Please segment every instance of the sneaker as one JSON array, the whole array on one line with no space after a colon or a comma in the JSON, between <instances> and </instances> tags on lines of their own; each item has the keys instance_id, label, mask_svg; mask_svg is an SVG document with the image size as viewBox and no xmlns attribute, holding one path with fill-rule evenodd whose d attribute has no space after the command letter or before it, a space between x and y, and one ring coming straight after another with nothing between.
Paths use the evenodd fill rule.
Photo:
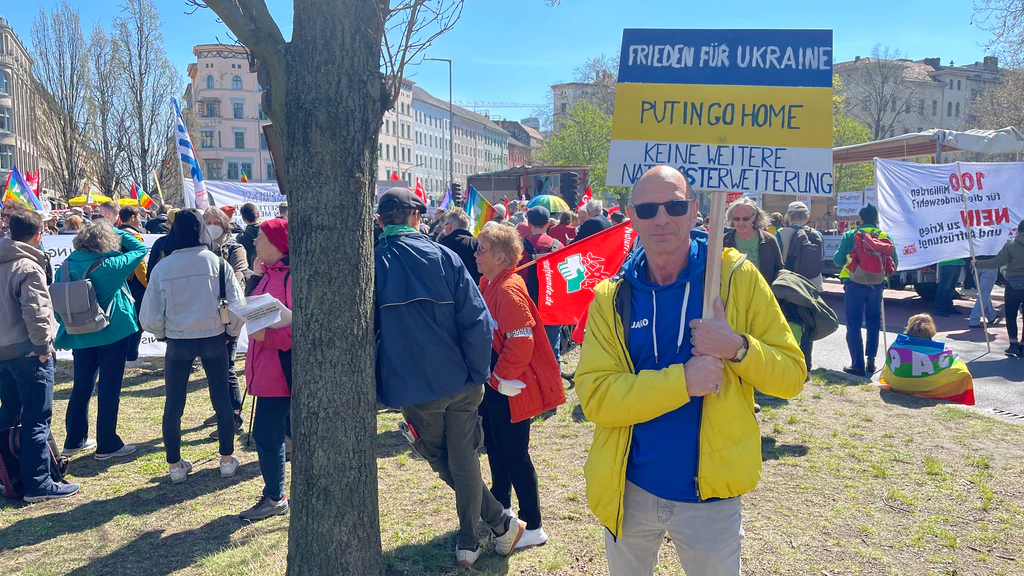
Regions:
<instances>
[{"instance_id":1,"label":"sneaker","mask_svg":"<svg viewBox=\"0 0 1024 576\"><path fill-rule=\"evenodd\" d=\"M240 518L244 520L252 521L265 519L270 517L287 513L289 509L287 498L283 498L279 501L275 501L265 496L262 496L256 505L251 508L240 513Z\"/></svg>"},{"instance_id":2,"label":"sneaker","mask_svg":"<svg viewBox=\"0 0 1024 576\"><path fill-rule=\"evenodd\" d=\"M502 535L495 538L495 552L502 556L509 556L514 550L526 530L526 523L511 516L506 516L504 521L505 527L505 531Z\"/></svg>"},{"instance_id":3,"label":"sneaker","mask_svg":"<svg viewBox=\"0 0 1024 576\"><path fill-rule=\"evenodd\" d=\"M97 443L95 439L87 439L83 446L78 448L64 448L62 452L62 456L67 457L71 457L85 451L92 449L96 447Z\"/></svg>"},{"instance_id":4,"label":"sneaker","mask_svg":"<svg viewBox=\"0 0 1024 576\"><path fill-rule=\"evenodd\" d=\"M860 377L866 377L866 373L864 369L859 369L851 367L844 367L843 370L845 373Z\"/></svg>"},{"instance_id":5,"label":"sneaker","mask_svg":"<svg viewBox=\"0 0 1024 576\"><path fill-rule=\"evenodd\" d=\"M456 548L456 556L457 566L465 568L471 567L480 556L482 551L479 546L473 551Z\"/></svg>"},{"instance_id":6,"label":"sneaker","mask_svg":"<svg viewBox=\"0 0 1024 576\"><path fill-rule=\"evenodd\" d=\"M188 475L192 471L193 467L191 462L187 460L179 460L180 467L170 469L170 476L173 484L178 484L183 482L187 479Z\"/></svg>"},{"instance_id":7,"label":"sneaker","mask_svg":"<svg viewBox=\"0 0 1024 576\"><path fill-rule=\"evenodd\" d=\"M26 495L23 498L24 502L29 503L36 503L48 500L63 498L76 494L79 490L80 486L76 484L59 483L55 483L50 489L42 491L41 494L32 496Z\"/></svg>"},{"instance_id":8,"label":"sneaker","mask_svg":"<svg viewBox=\"0 0 1024 576\"><path fill-rule=\"evenodd\" d=\"M876 370L875 363L875 358L866 358L866 367L865 372L869 375L874 374Z\"/></svg>"},{"instance_id":9,"label":"sneaker","mask_svg":"<svg viewBox=\"0 0 1024 576\"><path fill-rule=\"evenodd\" d=\"M757 414L761 412L762 411L762 407L757 403L755 403L754 406L754 413Z\"/></svg>"},{"instance_id":10,"label":"sneaker","mask_svg":"<svg viewBox=\"0 0 1024 576\"><path fill-rule=\"evenodd\" d=\"M521 549L533 546L543 546L548 540L548 536L542 527L534 530L526 530L520 540L515 546L516 549Z\"/></svg>"},{"instance_id":11,"label":"sneaker","mask_svg":"<svg viewBox=\"0 0 1024 576\"><path fill-rule=\"evenodd\" d=\"M131 368L136 369L147 368L152 367L152 363L145 361L141 359L126 362L125 368Z\"/></svg>"},{"instance_id":12,"label":"sneaker","mask_svg":"<svg viewBox=\"0 0 1024 576\"><path fill-rule=\"evenodd\" d=\"M231 461L227 463L221 462L219 465L220 473L222 477L229 477L233 476L236 472L240 464L236 458L232 457Z\"/></svg>"},{"instance_id":13,"label":"sneaker","mask_svg":"<svg viewBox=\"0 0 1024 576\"><path fill-rule=\"evenodd\" d=\"M117 452L105 454L96 453L93 457L97 460L106 460L111 458L128 456L135 453L137 449L136 445L125 444Z\"/></svg>"}]
</instances>

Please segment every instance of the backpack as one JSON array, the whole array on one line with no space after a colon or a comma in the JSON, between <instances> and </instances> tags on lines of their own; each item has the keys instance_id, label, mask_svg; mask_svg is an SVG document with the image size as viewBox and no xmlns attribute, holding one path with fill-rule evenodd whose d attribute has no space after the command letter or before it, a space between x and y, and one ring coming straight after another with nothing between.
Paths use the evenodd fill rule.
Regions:
<instances>
[{"instance_id":1,"label":"backpack","mask_svg":"<svg viewBox=\"0 0 1024 576\"><path fill-rule=\"evenodd\" d=\"M821 275L823 267L823 240L820 234L815 230L802 225L795 232L789 243L788 250L784 265L785 269L792 271L808 279L813 279Z\"/></svg>"},{"instance_id":2,"label":"backpack","mask_svg":"<svg viewBox=\"0 0 1024 576\"><path fill-rule=\"evenodd\" d=\"M70 266L66 263L61 269L59 281L50 286L49 290L54 311L60 318L68 334L89 334L98 332L109 326L111 313L115 298L112 298L106 309L100 308L92 282L88 277L103 264L107 257L101 257L92 263L80 280L71 280Z\"/></svg>"},{"instance_id":3,"label":"backpack","mask_svg":"<svg viewBox=\"0 0 1024 576\"><path fill-rule=\"evenodd\" d=\"M850 271L850 281L864 285L874 286L883 283L886 277L895 272L895 265L892 256L895 250L893 242L888 238L881 238L879 232L869 232L865 230L857 230L854 236L854 247L851 252L848 267Z\"/></svg>"},{"instance_id":4,"label":"backpack","mask_svg":"<svg viewBox=\"0 0 1024 576\"><path fill-rule=\"evenodd\" d=\"M20 439L22 428L19 424L11 428L0 430L0 481L3 485L2 496L11 499L20 499L24 494L24 488L21 484L20 470ZM47 440L49 455L49 467L51 479L56 483L63 482L68 470L68 458L62 456L51 431Z\"/></svg>"},{"instance_id":5,"label":"backpack","mask_svg":"<svg viewBox=\"0 0 1024 576\"><path fill-rule=\"evenodd\" d=\"M524 255L520 265L522 265L536 259L540 255L546 254L553 251L553 244L555 239L545 234L539 237L537 247L531 242L532 235L523 240ZM539 295L539 282L536 271L536 266L532 266L521 273L527 288L528 293L532 300L537 304Z\"/></svg>"}]
</instances>

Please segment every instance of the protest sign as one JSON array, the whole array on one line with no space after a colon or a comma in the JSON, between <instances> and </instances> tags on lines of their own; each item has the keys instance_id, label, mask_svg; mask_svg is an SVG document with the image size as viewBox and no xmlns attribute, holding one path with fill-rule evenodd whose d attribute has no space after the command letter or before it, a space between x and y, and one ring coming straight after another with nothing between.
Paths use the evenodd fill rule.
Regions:
<instances>
[{"instance_id":1,"label":"protest sign","mask_svg":"<svg viewBox=\"0 0 1024 576\"><path fill-rule=\"evenodd\" d=\"M269 219L277 217L280 203L287 203L287 198L280 193L280 189L276 183L247 183L209 180L205 182L206 190L208 195L217 207L230 205L239 208L246 203L253 203L258 207L261 219ZM185 189L187 194L191 193L192 183L186 180Z\"/></svg>"},{"instance_id":2,"label":"protest sign","mask_svg":"<svg viewBox=\"0 0 1024 576\"><path fill-rule=\"evenodd\" d=\"M679 168L697 190L830 196L832 192L832 32L828 30L673 30L625 29L623 35L607 177L609 186L632 186L647 169L664 163Z\"/></svg>"},{"instance_id":3,"label":"protest sign","mask_svg":"<svg viewBox=\"0 0 1024 576\"><path fill-rule=\"evenodd\" d=\"M1020 182L1024 180L1024 163L964 163L954 164L919 164L875 159L875 169L880 225L892 238L896 246L900 270L916 269L946 260L969 257L971 253L969 238L973 238L975 255L995 255L1014 236L1016 227L1024 216L1024 194L1020 194Z\"/></svg>"},{"instance_id":4,"label":"protest sign","mask_svg":"<svg viewBox=\"0 0 1024 576\"><path fill-rule=\"evenodd\" d=\"M863 203L865 205L870 204L877 207L878 206L877 193L876 186L866 186L864 190L864 194Z\"/></svg>"},{"instance_id":5,"label":"protest sign","mask_svg":"<svg viewBox=\"0 0 1024 576\"><path fill-rule=\"evenodd\" d=\"M857 217L862 206L862 192L857 191L853 192L840 192L837 196L837 203L836 216L840 218L853 218Z\"/></svg>"}]
</instances>

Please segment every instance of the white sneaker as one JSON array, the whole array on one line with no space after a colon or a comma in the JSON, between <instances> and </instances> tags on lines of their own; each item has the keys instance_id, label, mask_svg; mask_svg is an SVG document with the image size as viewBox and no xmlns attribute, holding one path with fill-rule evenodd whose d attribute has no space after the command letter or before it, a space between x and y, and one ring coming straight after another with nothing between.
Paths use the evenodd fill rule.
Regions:
<instances>
[{"instance_id":1,"label":"white sneaker","mask_svg":"<svg viewBox=\"0 0 1024 576\"><path fill-rule=\"evenodd\" d=\"M192 471L193 467L191 462L187 460L179 460L180 467L170 469L170 476L173 484L183 483L187 478L188 474Z\"/></svg>"},{"instance_id":2,"label":"white sneaker","mask_svg":"<svg viewBox=\"0 0 1024 576\"><path fill-rule=\"evenodd\" d=\"M83 446L79 448L74 448L70 449L66 448L62 451L62 456L66 457L70 457L91 449L96 447L97 443L95 439L87 439Z\"/></svg>"},{"instance_id":3,"label":"white sneaker","mask_svg":"<svg viewBox=\"0 0 1024 576\"><path fill-rule=\"evenodd\" d=\"M145 361L141 359L126 362L125 367L134 369L147 368L152 367L152 363Z\"/></svg>"},{"instance_id":4,"label":"white sneaker","mask_svg":"<svg viewBox=\"0 0 1024 576\"><path fill-rule=\"evenodd\" d=\"M515 547L516 549L520 549L533 546L540 546L545 544L548 540L548 536L542 527L535 530L526 530L520 540Z\"/></svg>"},{"instance_id":5,"label":"white sneaker","mask_svg":"<svg viewBox=\"0 0 1024 576\"><path fill-rule=\"evenodd\" d=\"M93 457L97 460L106 460L111 458L127 456L133 454L137 451L137 447L135 445L125 444L117 452L105 454L96 453Z\"/></svg>"},{"instance_id":6,"label":"white sneaker","mask_svg":"<svg viewBox=\"0 0 1024 576\"><path fill-rule=\"evenodd\" d=\"M226 463L222 462L219 465L220 472L222 477L229 477L233 476L236 472L240 464L236 458L232 457L231 461Z\"/></svg>"},{"instance_id":7,"label":"white sneaker","mask_svg":"<svg viewBox=\"0 0 1024 576\"><path fill-rule=\"evenodd\" d=\"M526 523L514 517L506 517L504 521L506 529L505 533L500 536L496 536L494 540L494 546L495 552L501 556L509 556L513 551L525 532Z\"/></svg>"},{"instance_id":8,"label":"white sneaker","mask_svg":"<svg viewBox=\"0 0 1024 576\"><path fill-rule=\"evenodd\" d=\"M481 554L482 549L479 545L476 550L470 551L457 548L456 551L457 566L467 568L472 566Z\"/></svg>"}]
</instances>

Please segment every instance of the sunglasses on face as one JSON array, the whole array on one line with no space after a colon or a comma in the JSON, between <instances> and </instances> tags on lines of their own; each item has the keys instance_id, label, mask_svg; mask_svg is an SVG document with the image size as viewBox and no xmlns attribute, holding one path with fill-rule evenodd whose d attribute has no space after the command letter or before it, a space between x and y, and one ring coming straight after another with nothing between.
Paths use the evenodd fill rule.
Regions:
<instances>
[{"instance_id":1,"label":"sunglasses on face","mask_svg":"<svg viewBox=\"0 0 1024 576\"><path fill-rule=\"evenodd\" d=\"M683 216L687 214L691 200L672 200L667 202L657 203L648 203L632 204L631 206L637 218L643 220L652 219L657 216L660 207L664 207L668 216L673 217Z\"/></svg>"},{"instance_id":2,"label":"sunglasses on face","mask_svg":"<svg viewBox=\"0 0 1024 576\"><path fill-rule=\"evenodd\" d=\"M748 222L752 220L753 216L742 217L738 216L733 216L732 219L735 222L743 221L744 222Z\"/></svg>"}]
</instances>

